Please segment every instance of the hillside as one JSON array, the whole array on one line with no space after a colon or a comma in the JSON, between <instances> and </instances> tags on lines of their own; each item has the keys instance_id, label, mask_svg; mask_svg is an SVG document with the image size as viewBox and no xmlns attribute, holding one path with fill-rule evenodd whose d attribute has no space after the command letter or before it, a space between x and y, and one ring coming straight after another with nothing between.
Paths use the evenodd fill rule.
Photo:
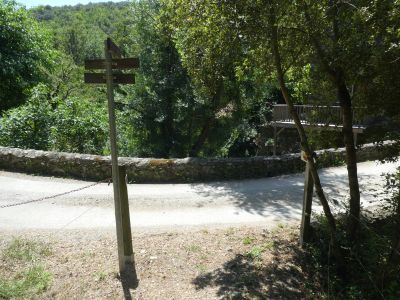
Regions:
<instances>
[{"instance_id":1,"label":"hillside","mask_svg":"<svg viewBox=\"0 0 400 300\"><path fill-rule=\"evenodd\" d=\"M102 55L102 42L107 35L115 38L123 28L129 25L131 12L129 2L107 2L105 3L92 3L85 5L81 5L56 7L48 6L41 6L31 9L30 12L34 18L38 20L49 32L55 48L71 56L76 64L81 65L86 57L97 57Z\"/></svg>"}]
</instances>

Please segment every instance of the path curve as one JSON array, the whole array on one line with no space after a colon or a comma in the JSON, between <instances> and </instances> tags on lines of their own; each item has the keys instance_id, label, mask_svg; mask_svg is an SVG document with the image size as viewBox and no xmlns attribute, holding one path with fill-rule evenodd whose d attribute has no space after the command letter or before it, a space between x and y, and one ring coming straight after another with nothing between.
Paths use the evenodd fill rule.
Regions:
<instances>
[{"instance_id":1,"label":"path curve","mask_svg":"<svg viewBox=\"0 0 400 300\"><path fill-rule=\"evenodd\" d=\"M294 174L276 177L249 180L188 184L128 184L128 191L130 202L131 223L134 230L142 228L152 228L175 229L179 227L200 226L206 227L256 225L272 226L283 222L299 222L301 214L304 174ZM112 193L112 185L104 183L90 188L63 196L38 202L0 209L0 230L32 229L59 229L110 228L115 226ZM91 184L91 182L30 175L0 171L0 206L43 197L65 192ZM382 194L385 180L380 174L394 171L400 164L396 163L381 164L377 162L364 162L358 164L362 203L364 207L375 205ZM345 167L326 168L319 172L325 190L336 211L340 209L339 203L347 198L347 173ZM314 211L320 212L321 208L314 197L313 207Z\"/></svg>"}]
</instances>

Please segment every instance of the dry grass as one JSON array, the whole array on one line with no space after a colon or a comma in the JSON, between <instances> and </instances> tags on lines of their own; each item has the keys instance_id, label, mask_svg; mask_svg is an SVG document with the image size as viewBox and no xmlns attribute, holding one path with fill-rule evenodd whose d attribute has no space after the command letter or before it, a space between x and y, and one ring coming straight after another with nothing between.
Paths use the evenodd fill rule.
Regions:
<instances>
[{"instance_id":1,"label":"dry grass","mask_svg":"<svg viewBox=\"0 0 400 300\"><path fill-rule=\"evenodd\" d=\"M34 232L3 232L0 249L4 253L15 235L47 247L52 250L43 257L44 268L52 275L52 282L45 292L40 294L40 298L63 299L231 299L297 299L313 296L312 291L305 286L311 279L302 268L304 255L298 244L297 228L284 227L268 230L260 228L220 229L174 232L170 233L134 233L133 244L135 251L135 269L138 280L137 285L126 276L122 281L117 272L116 242L112 231L65 231L56 233L40 231ZM2 259L0 270L10 269L9 261Z\"/></svg>"}]
</instances>

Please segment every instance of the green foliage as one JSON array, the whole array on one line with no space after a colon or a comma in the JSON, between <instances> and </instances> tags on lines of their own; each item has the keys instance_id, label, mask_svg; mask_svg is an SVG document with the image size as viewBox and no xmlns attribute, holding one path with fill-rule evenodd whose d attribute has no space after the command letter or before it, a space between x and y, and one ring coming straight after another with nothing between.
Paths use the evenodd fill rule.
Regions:
<instances>
[{"instance_id":1,"label":"green foliage","mask_svg":"<svg viewBox=\"0 0 400 300\"><path fill-rule=\"evenodd\" d=\"M165 8L164 15L169 17L176 46L182 58L183 65L187 69L199 98L203 105L199 119L203 123L201 132L206 134L200 135L191 151L192 154L215 155L215 150L219 147L218 155L240 156L255 155L257 146L255 140L260 133L260 128L271 118L267 117L270 110L268 104L275 96L271 97L276 91L276 87L268 83L262 66L256 67L259 62L254 62L249 54L249 44L245 33L240 29L240 22L236 20L235 8L225 1L218 3L214 1L163 1Z\"/></svg>"},{"instance_id":2,"label":"green foliage","mask_svg":"<svg viewBox=\"0 0 400 300\"><path fill-rule=\"evenodd\" d=\"M127 96L130 110L124 114L125 121L122 121L125 133L129 138L124 139L132 142L123 146L124 153L143 156L168 157L172 156L185 157L192 141L192 137L197 127L193 119L195 98L188 76L183 68L177 51L172 40L170 31L159 17L160 11L160 6L157 1L139 1L133 5L133 14L134 26L131 27L130 42L131 51L137 54L141 62L141 71L137 78L135 87L126 89L131 94Z\"/></svg>"},{"instance_id":3,"label":"green foliage","mask_svg":"<svg viewBox=\"0 0 400 300\"><path fill-rule=\"evenodd\" d=\"M4 116L0 119L0 145L27 149L50 150L54 150L85 153L102 154L106 153L106 147L108 132L108 127L107 114L105 105L94 103L89 100L71 97L64 101L54 98L49 98L49 93L47 87L40 85L33 89L31 98L29 98L26 104L17 108L7 111Z\"/></svg>"},{"instance_id":4,"label":"green foliage","mask_svg":"<svg viewBox=\"0 0 400 300\"><path fill-rule=\"evenodd\" d=\"M47 100L39 105L43 110L50 102L51 112L51 136L44 123L41 137L34 137L30 126L23 135L23 120L36 118L32 105L21 110L21 122L14 125L7 123L5 135L0 138L0 144L18 147L104 153L105 111L99 103L105 96L104 86L83 85L83 59L103 56L103 40L108 35L120 46L126 56L138 56L142 62L134 86L121 86L116 89L116 100L123 103L123 111L118 115L121 155L166 157L201 156L248 156L266 154L268 150L262 149L271 138L271 131L265 129L265 125L271 118L271 103L282 103L282 96L275 83L276 77L271 53L268 6L275 9L279 29L278 36L285 79L294 100L299 103L330 104L336 102L337 94L312 43L312 37L316 37L323 45L328 62L332 67L343 69L355 104L369 107L381 120L370 133L374 140L398 139L400 113L397 104L399 85L398 71L399 62L399 4L395 1L358 1L354 6L338 3L339 39L335 45L332 23L335 15L330 1L297 3L289 1L250 2L246 1L197 1L141 0L133 3L121 2L58 7L42 6L26 11L8 0L1 3L2 22L13 24L0 32L6 40L15 35L17 48L21 50L33 49L31 53L16 61L3 57L12 48L3 43L0 47L2 57L0 67L4 62L3 73L13 67L7 80L2 80L0 85L12 82L7 88L12 92L12 106L24 102L34 82L45 81L48 88ZM308 136L316 149L342 145L339 133L313 133ZM101 124L95 126L86 115L73 116L74 107L88 111L87 104L66 104L79 101L86 103L88 98L94 106L94 118L99 118ZM33 66L35 72L27 71L36 81L22 81L16 71L20 66ZM311 28L305 17L305 7L312 17ZM17 141L13 140L12 126L18 128ZM51 68L43 68L50 60L55 61ZM74 120L69 122L62 112ZM32 17L40 22L40 29ZM384 100L376 101L377 95ZM67 139L71 132L71 143ZM0 100L8 107L7 101ZM30 42L22 42L24 37ZM80 143L78 135L83 137Z\"/></svg>"},{"instance_id":5,"label":"green foliage","mask_svg":"<svg viewBox=\"0 0 400 300\"><path fill-rule=\"evenodd\" d=\"M14 1L0 0L0 101L0 114L5 110L21 105L27 98L29 89L38 83L45 80L44 69L51 68L51 62L53 54L50 47L46 32L39 28L38 24L34 19L30 18L26 10L20 7Z\"/></svg>"},{"instance_id":6,"label":"green foliage","mask_svg":"<svg viewBox=\"0 0 400 300\"><path fill-rule=\"evenodd\" d=\"M13 109L6 112L0 120L0 145L27 149L47 150L49 147L50 125L52 122L52 112L50 104L47 98L47 90L45 86L41 85L33 89L31 98L27 102L25 105Z\"/></svg>"},{"instance_id":7,"label":"green foliage","mask_svg":"<svg viewBox=\"0 0 400 300\"><path fill-rule=\"evenodd\" d=\"M31 14L38 20L51 32L54 48L70 56L76 64L81 65L83 64L84 59L91 58L102 57L104 46L103 40L108 36L114 37L119 23L128 20L129 10L128 2L116 3L108 3L56 7L46 6L40 6L31 10Z\"/></svg>"},{"instance_id":8,"label":"green foliage","mask_svg":"<svg viewBox=\"0 0 400 300\"><path fill-rule=\"evenodd\" d=\"M43 266L34 266L26 271L16 274L16 276L12 278L8 278L0 277L0 299L10 299L31 297L44 291L48 288L51 282L52 278L51 274L45 270Z\"/></svg>"},{"instance_id":9,"label":"green foliage","mask_svg":"<svg viewBox=\"0 0 400 300\"><path fill-rule=\"evenodd\" d=\"M104 154L106 144L108 136L108 122L107 113L105 105L93 103L89 100L74 98L71 98L58 104L56 109L53 114L53 120L50 131L50 139L51 149L62 151L83 153L100 154Z\"/></svg>"},{"instance_id":10,"label":"green foliage","mask_svg":"<svg viewBox=\"0 0 400 300\"><path fill-rule=\"evenodd\" d=\"M253 242L254 238L252 237L247 237L243 238L243 244L245 245L249 245Z\"/></svg>"},{"instance_id":11,"label":"green foliage","mask_svg":"<svg viewBox=\"0 0 400 300\"><path fill-rule=\"evenodd\" d=\"M393 240L397 234L398 229L392 219L397 216L392 212L379 219L363 219L358 235L357 245L351 245L344 234L345 230L345 219L339 219L338 226L342 246L346 254L347 268L346 280L343 280L337 272L334 259L330 255L330 242L326 218L319 216L317 225L314 230L314 234L313 241L307 246L308 258L310 261L309 266L317 272L325 273L329 271L330 275L329 280L326 277L324 282L325 288L334 299L338 298L351 299L375 299L379 298L390 299L398 299L400 283L398 275L400 265L394 263L390 263L389 260L392 250Z\"/></svg>"}]
</instances>

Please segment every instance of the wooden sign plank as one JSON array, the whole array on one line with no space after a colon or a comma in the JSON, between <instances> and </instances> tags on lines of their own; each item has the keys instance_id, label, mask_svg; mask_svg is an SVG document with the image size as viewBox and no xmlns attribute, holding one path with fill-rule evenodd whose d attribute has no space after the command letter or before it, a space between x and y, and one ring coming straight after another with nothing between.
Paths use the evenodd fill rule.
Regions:
<instances>
[{"instance_id":1,"label":"wooden sign plank","mask_svg":"<svg viewBox=\"0 0 400 300\"><path fill-rule=\"evenodd\" d=\"M101 69L105 69L105 59L89 59L91 60L86 60L84 61L84 65L86 70Z\"/></svg>"},{"instance_id":2,"label":"wooden sign plank","mask_svg":"<svg viewBox=\"0 0 400 300\"><path fill-rule=\"evenodd\" d=\"M106 78L105 74L99 73L84 73L84 81L85 83L94 84L105 84L106 82ZM120 84L134 84L135 82L135 78L134 74L113 74L113 83Z\"/></svg>"},{"instance_id":3,"label":"wooden sign plank","mask_svg":"<svg viewBox=\"0 0 400 300\"><path fill-rule=\"evenodd\" d=\"M112 59L111 66L112 64L112 69L129 69L138 68L140 67L140 63L138 58L122 58L118 59ZM89 60L85 60L84 65L85 63L85 69L88 70L101 69L105 69L106 60L104 59L93 59Z\"/></svg>"},{"instance_id":4,"label":"wooden sign plank","mask_svg":"<svg viewBox=\"0 0 400 300\"><path fill-rule=\"evenodd\" d=\"M104 74L98 73L84 73L84 82L86 83L95 84L106 83L106 78Z\"/></svg>"},{"instance_id":5,"label":"wooden sign plank","mask_svg":"<svg viewBox=\"0 0 400 300\"><path fill-rule=\"evenodd\" d=\"M113 59L111 63L113 69L129 69L138 68L140 67L140 63L139 58L133 57L135 58L127 58Z\"/></svg>"},{"instance_id":6,"label":"wooden sign plank","mask_svg":"<svg viewBox=\"0 0 400 300\"><path fill-rule=\"evenodd\" d=\"M133 74L114 74L113 77L113 82L119 84L134 84L135 82L135 75Z\"/></svg>"},{"instance_id":7,"label":"wooden sign plank","mask_svg":"<svg viewBox=\"0 0 400 300\"><path fill-rule=\"evenodd\" d=\"M113 54L111 55L117 56L115 57L120 57L122 56L122 52L118 46L109 38L107 38L106 43L107 50Z\"/></svg>"}]
</instances>

